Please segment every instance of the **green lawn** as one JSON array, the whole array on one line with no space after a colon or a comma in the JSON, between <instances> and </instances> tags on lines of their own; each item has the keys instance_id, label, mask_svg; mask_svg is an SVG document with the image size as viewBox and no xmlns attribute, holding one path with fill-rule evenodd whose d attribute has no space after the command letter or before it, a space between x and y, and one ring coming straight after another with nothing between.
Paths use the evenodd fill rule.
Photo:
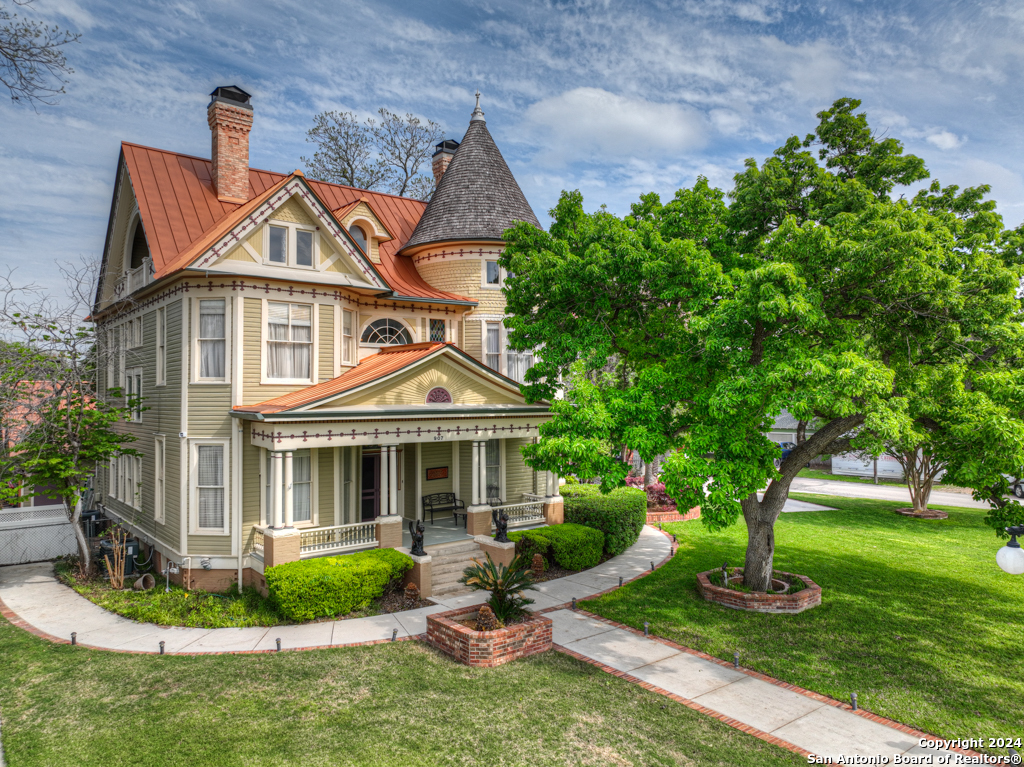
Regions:
<instances>
[{"instance_id":1,"label":"green lawn","mask_svg":"<svg viewBox=\"0 0 1024 767\"><path fill-rule=\"evenodd\" d=\"M697 521L666 524L665 529L677 535L680 545L675 558L657 572L611 594L582 604L587 610L639 628L649 620L652 632L727 660L739 650L742 664L780 679L845 701L856 690L861 707L926 731L950 738L1002 734L1024 737L1024 577L1006 575L995 565L995 553L1002 544L982 521L984 510L947 507L948 521L911 520L892 513L902 503L794 494L794 498L836 507L838 511L783 514L776 526L776 569L807 575L823 587L823 605L798 615L763 615L732 610L703 601L696 592L696 573L729 564L742 565L747 533L743 520L723 533L711 534Z\"/></svg>"},{"instance_id":2,"label":"green lawn","mask_svg":"<svg viewBox=\"0 0 1024 767\"><path fill-rule=\"evenodd\" d=\"M145 765L149 767L223 765L430 765L691 765L794 766L805 760L555 651L494 669L469 669L418 642L276 654L183 657L121 654L47 643L0 619L0 710L8 767Z\"/></svg>"}]
</instances>

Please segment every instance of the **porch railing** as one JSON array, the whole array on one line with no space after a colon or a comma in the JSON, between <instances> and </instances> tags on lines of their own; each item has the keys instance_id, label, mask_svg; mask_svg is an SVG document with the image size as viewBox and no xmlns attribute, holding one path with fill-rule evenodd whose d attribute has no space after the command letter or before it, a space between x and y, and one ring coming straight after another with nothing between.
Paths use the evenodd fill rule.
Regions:
<instances>
[{"instance_id":1,"label":"porch railing","mask_svg":"<svg viewBox=\"0 0 1024 767\"><path fill-rule=\"evenodd\" d=\"M539 501L530 501L525 503L507 504L492 507L493 510L504 511L509 517L509 528L526 526L544 521L543 503ZM492 530L494 525L492 520Z\"/></svg>"},{"instance_id":2,"label":"porch railing","mask_svg":"<svg viewBox=\"0 0 1024 767\"><path fill-rule=\"evenodd\" d=\"M542 502L546 496L538 494L528 493L522 493L522 497L524 502Z\"/></svg>"},{"instance_id":3,"label":"porch railing","mask_svg":"<svg viewBox=\"0 0 1024 767\"><path fill-rule=\"evenodd\" d=\"M376 522L362 522L352 524L303 530L300 539L300 556L305 557L318 556L326 553L341 552L355 549L372 548L377 547L378 543L376 536Z\"/></svg>"},{"instance_id":4,"label":"porch railing","mask_svg":"<svg viewBox=\"0 0 1024 767\"><path fill-rule=\"evenodd\" d=\"M253 527L252 549L262 555L264 551L264 534L263 530L257 527Z\"/></svg>"}]
</instances>

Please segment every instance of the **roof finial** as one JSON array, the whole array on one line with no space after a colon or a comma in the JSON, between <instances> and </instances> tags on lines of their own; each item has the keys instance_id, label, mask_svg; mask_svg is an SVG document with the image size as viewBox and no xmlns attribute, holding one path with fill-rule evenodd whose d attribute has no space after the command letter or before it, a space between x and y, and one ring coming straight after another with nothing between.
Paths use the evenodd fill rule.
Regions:
<instances>
[{"instance_id":1,"label":"roof finial","mask_svg":"<svg viewBox=\"0 0 1024 767\"><path fill-rule=\"evenodd\" d=\"M476 96L476 105L471 117L471 121L477 121L475 120L485 121L484 114L480 107L480 98L481 94L478 89L475 94Z\"/></svg>"}]
</instances>

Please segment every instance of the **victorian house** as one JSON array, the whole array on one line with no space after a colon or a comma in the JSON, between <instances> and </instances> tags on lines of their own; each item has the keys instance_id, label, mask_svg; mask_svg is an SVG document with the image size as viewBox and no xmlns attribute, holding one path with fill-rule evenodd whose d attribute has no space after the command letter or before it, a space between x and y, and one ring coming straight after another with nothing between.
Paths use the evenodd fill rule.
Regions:
<instances>
[{"instance_id":1,"label":"victorian house","mask_svg":"<svg viewBox=\"0 0 1024 767\"><path fill-rule=\"evenodd\" d=\"M301 558L410 544L406 521L425 520L428 542L471 542L491 533L491 507L504 506L515 524L558 522L562 514L557 478L527 468L519 448L535 439L548 411L545 403L527 404L517 387L532 358L505 350L503 275L497 263L504 230L518 220L539 224L491 136L478 104L462 141L443 140L432 158L437 187L430 203L308 179L301 172L279 173L249 168L248 141L254 118L250 95L235 86L215 89L206 112L213 139L210 159L122 143L93 317L110 353L100 376L101 391L141 396L144 404L122 428L134 434L141 457L121 457L98 473L97 496L107 515L123 521L153 553L159 569L169 562L189 567L193 585L221 590L235 581L261 586L265 566ZM434 582L435 594L452 584Z\"/></svg>"}]
</instances>

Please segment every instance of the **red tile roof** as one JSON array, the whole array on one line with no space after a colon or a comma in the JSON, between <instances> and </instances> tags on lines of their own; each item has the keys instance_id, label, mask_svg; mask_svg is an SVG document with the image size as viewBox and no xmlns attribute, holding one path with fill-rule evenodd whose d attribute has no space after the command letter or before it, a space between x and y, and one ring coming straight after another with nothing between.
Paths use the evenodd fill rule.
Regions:
<instances>
[{"instance_id":1,"label":"red tile roof","mask_svg":"<svg viewBox=\"0 0 1024 767\"><path fill-rule=\"evenodd\" d=\"M326 398L340 394L391 374L447 346L457 347L453 344L425 342L380 348L379 353L367 358L337 378L318 384L251 406L237 406L232 409L241 412L277 413L313 403Z\"/></svg>"},{"instance_id":2,"label":"red tile roof","mask_svg":"<svg viewBox=\"0 0 1024 767\"><path fill-rule=\"evenodd\" d=\"M210 160L122 142L122 152L139 208L156 275L160 277L183 268L206 242L213 244L216 233L228 230L245 216L268 192L288 179L291 175L253 169L249 172L249 203L241 205L218 201L212 184ZM472 299L432 288L419 274L410 258L397 255L400 248L410 238L427 204L417 200L308 179L308 184L329 210L337 211L365 198L393 238L379 244L381 262L376 268L396 294L413 298L467 301Z\"/></svg>"}]
</instances>

